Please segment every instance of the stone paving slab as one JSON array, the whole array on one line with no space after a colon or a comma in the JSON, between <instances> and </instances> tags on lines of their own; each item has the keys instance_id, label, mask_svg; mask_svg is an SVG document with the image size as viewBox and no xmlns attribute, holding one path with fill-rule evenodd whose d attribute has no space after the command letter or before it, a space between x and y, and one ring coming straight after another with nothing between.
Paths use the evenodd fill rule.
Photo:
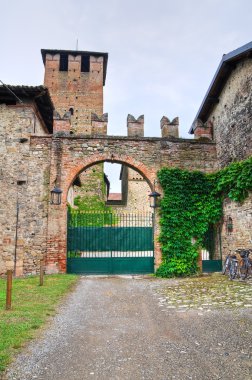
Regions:
<instances>
[{"instance_id":1,"label":"stone paving slab","mask_svg":"<svg viewBox=\"0 0 252 380\"><path fill-rule=\"evenodd\" d=\"M248 278L247 280L236 280L230 281L227 276L217 273L214 274L199 277L174 280L170 285L165 279L163 288L158 285L156 289L156 293L159 297L159 306L165 309L173 309L179 312L185 311L191 309L197 310L200 312L209 312L218 309L223 309L227 310L232 309L251 308L252 313L252 278Z\"/></svg>"},{"instance_id":2,"label":"stone paving slab","mask_svg":"<svg viewBox=\"0 0 252 380\"><path fill-rule=\"evenodd\" d=\"M214 276L180 280L133 277L82 277L75 291L69 295L46 331L17 356L16 361L10 366L5 378L9 380L83 380L87 379L102 380L167 380L171 379L180 380L194 379L199 380L252 380L251 366L252 338L251 324L252 320L250 305L251 284L234 282L230 283L223 276Z\"/></svg>"}]
</instances>

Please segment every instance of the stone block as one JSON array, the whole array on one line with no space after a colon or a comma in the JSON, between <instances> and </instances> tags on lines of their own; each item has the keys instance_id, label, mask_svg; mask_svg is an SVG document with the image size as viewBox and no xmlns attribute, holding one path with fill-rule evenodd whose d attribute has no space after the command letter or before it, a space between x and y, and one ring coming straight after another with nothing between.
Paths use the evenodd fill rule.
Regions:
<instances>
[{"instance_id":1,"label":"stone block","mask_svg":"<svg viewBox=\"0 0 252 380\"><path fill-rule=\"evenodd\" d=\"M135 117L133 115L129 114L128 113L127 120L127 126L128 136L133 137L144 137L144 115L140 115L136 120Z\"/></svg>"},{"instance_id":2,"label":"stone block","mask_svg":"<svg viewBox=\"0 0 252 380\"><path fill-rule=\"evenodd\" d=\"M195 139L200 139L204 138L207 139L212 140L213 131L211 122L205 124L199 119L198 118L195 122L194 127L194 135Z\"/></svg>"},{"instance_id":3,"label":"stone block","mask_svg":"<svg viewBox=\"0 0 252 380\"><path fill-rule=\"evenodd\" d=\"M95 113L91 113L91 133L92 135L103 136L107 135L107 131L108 115L109 114L105 113L100 117L98 117Z\"/></svg>"},{"instance_id":4,"label":"stone block","mask_svg":"<svg viewBox=\"0 0 252 380\"><path fill-rule=\"evenodd\" d=\"M179 119L178 117L174 118L171 122L166 116L163 116L160 122L161 132L162 138L171 137L179 138Z\"/></svg>"}]
</instances>

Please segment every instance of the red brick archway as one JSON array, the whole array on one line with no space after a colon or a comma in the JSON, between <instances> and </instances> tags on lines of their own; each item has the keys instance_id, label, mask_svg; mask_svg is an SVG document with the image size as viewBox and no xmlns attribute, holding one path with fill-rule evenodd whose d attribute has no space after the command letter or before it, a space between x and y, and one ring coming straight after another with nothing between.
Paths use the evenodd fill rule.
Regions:
<instances>
[{"instance_id":1,"label":"red brick archway","mask_svg":"<svg viewBox=\"0 0 252 380\"><path fill-rule=\"evenodd\" d=\"M91 156L71 161L67 160L61 162L61 181L60 185L62 190L62 201L61 205L50 205L48 216L48 230L47 253L46 265L48 273L59 272L66 272L67 236L67 197L68 191L75 178L83 171L89 167L104 162L110 162L124 164L140 173L145 179L149 185L151 190L153 190L153 184L156 177L156 172L153 168L149 168L140 161L127 155L120 155L102 154L94 154ZM159 265L161 261L160 247L155 238L155 268ZM56 173L52 172L51 179L51 189L53 186L53 181ZM156 220L155 236L157 237L158 233L158 221Z\"/></svg>"},{"instance_id":2,"label":"red brick archway","mask_svg":"<svg viewBox=\"0 0 252 380\"><path fill-rule=\"evenodd\" d=\"M153 184L156 177L156 172L153 168L149 168L141 162L127 155L123 156L121 155L117 157L113 156L111 159L111 154L97 154L91 156L80 162L76 162L74 167L69 167L64 176L64 181L61 185L63 192L62 201L66 204L68 190L75 179L80 173L89 167L104 162L116 163L120 164L124 164L133 169L143 176L149 185L151 190L153 190Z\"/></svg>"}]
</instances>

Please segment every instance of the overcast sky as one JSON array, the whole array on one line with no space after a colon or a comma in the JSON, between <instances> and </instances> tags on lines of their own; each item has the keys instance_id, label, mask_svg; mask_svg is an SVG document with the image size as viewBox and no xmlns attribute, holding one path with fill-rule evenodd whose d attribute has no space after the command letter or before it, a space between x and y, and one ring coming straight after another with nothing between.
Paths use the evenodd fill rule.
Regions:
<instances>
[{"instance_id":1,"label":"overcast sky","mask_svg":"<svg viewBox=\"0 0 252 380\"><path fill-rule=\"evenodd\" d=\"M14 0L10 1L0 0L1 19L0 28L1 51L0 68L0 78L3 82L11 84L37 85L43 83L44 69L39 49L75 49L77 37L79 42L79 50L84 50L108 52L109 56L104 102L104 112L108 112L109 116L108 134L125 135L127 114L131 113L136 117L145 114L145 136L160 136L160 119L164 114L171 119L179 115L180 120L180 137L190 137L187 133L214 74L223 55L251 41L252 21L252 0L155 0L45 0L41 1L29 0Z\"/></svg>"}]
</instances>

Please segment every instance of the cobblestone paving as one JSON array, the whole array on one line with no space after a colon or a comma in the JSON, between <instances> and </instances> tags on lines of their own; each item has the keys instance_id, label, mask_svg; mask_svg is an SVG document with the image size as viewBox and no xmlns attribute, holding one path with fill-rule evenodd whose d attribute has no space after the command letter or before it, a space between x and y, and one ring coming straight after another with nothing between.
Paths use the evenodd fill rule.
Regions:
<instances>
[{"instance_id":1,"label":"cobblestone paving","mask_svg":"<svg viewBox=\"0 0 252 380\"><path fill-rule=\"evenodd\" d=\"M196 278L184 279L176 280L172 283L167 283L165 279L163 286L159 284L154 291L159 298L159 305L164 311L173 309L178 312L185 312L189 310L198 310L199 315L206 312L210 312L215 309L224 309L247 308L252 308L252 277L244 281L238 280L231 281L225 276L216 273L212 275L208 275Z\"/></svg>"}]
</instances>

